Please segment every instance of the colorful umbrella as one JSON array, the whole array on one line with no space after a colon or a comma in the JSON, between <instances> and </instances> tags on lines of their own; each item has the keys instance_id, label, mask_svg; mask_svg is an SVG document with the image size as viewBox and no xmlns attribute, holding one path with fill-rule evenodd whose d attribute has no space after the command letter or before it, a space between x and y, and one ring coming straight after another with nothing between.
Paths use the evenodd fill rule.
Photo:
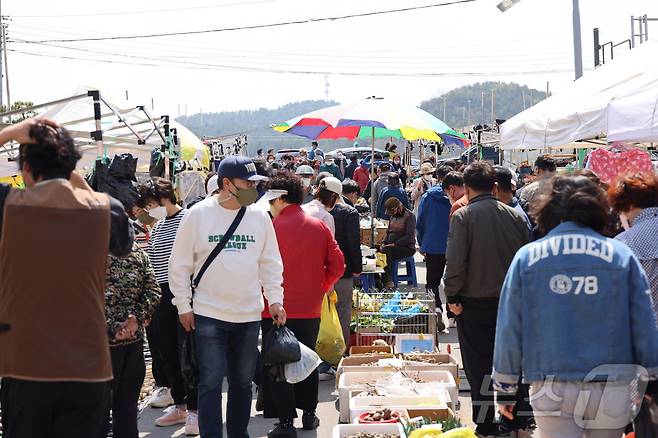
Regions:
<instances>
[{"instance_id":1,"label":"colorful umbrella","mask_svg":"<svg viewBox=\"0 0 658 438\"><path fill-rule=\"evenodd\" d=\"M278 125L272 126L274 130L304 137L315 140L344 138L352 140L356 138L398 138L412 141L422 139L437 141L442 141L447 144L457 144L461 146L467 146L468 142L463 135L451 129L447 124L423 110L418 108L399 104L380 98L371 97L354 103L343 104L311 112Z\"/></svg>"}]
</instances>

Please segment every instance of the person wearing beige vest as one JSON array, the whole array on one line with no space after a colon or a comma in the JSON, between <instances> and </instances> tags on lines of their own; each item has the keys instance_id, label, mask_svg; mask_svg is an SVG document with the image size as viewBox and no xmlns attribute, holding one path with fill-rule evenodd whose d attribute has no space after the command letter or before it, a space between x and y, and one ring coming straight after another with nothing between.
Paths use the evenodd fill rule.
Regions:
<instances>
[{"instance_id":1,"label":"person wearing beige vest","mask_svg":"<svg viewBox=\"0 0 658 438\"><path fill-rule=\"evenodd\" d=\"M133 241L132 227L121 204L107 195L93 192L74 169L80 157L68 132L51 122L40 119L31 119L0 130L0 145L12 140L20 143L19 166L27 188L23 191L0 185L0 329L0 401L4 436L10 438L53 437L101 437L106 429L112 373L108 343L108 330L104 313L104 296L108 255L124 256L130 253Z\"/></svg>"}]
</instances>

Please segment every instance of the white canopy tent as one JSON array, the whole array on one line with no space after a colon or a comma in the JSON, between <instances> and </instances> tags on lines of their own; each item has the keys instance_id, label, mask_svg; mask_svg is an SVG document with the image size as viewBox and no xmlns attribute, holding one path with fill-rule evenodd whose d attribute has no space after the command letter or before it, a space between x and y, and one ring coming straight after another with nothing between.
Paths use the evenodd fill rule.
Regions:
<instances>
[{"instance_id":1,"label":"white canopy tent","mask_svg":"<svg viewBox=\"0 0 658 438\"><path fill-rule=\"evenodd\" d=\"M658 42L649 41L634 49L626 56L617 58L587 74L573 83L570 87L511 118L501 125L501 149L506 150L529 149L559 147L578 141L608 137L608 141L642 142L647 141L658 141L658 123L656 119L658 106Z\"/></svg>"},{"instance_id":2,"label":"white canopy tent","mask_svg":"<svg viewBox=\"0 0 658 438\"><path fill-rule=\"evenodd\" d=\"M197 159L207 167L209 156L207 147L189 130L175 121L170 122L168 116L153 118L143 105L127 109L122 109L103 96L99 91L89 87L81 87L74 92L71 97L0 115L0 117L32 110L45 110L39 115L56 121L70 131L83 156L79 163L78 168L89 168L93 166L97 158L105 156L110 158L117 154L130 153L138 159L138 171L148 171L152 150L166 144L170 129L174 132L179 146L178 150L182 159L188 161ZM17 174L17 164L11 161L17 153L18 145L0 147L0 178Z\"/></svg>"}]
</instances>

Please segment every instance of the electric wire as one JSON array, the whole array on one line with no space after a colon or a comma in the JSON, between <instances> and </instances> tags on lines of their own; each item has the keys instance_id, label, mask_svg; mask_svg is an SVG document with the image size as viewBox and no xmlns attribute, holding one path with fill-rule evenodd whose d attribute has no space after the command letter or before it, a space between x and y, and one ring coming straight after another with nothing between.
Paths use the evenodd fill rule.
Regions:
<instances>
[{"instance_id":1,"label":"electric wire","mask_svg":"<svg viewBox=\"0 0 658 438\"><path fill-rule=\"evenodd\" d=\"M149 10L125 11L116 12L94 13L64 14L40 15L12 15L12 17L21 18L57 18L80 17L120 16L121 15L136 15L158 13L178 12L194 10L212 9L239 6L244 6L257 4L276 2L280 0L253 0L251 1L230 3L224 4L191 7Z\"/></svg>"},{"instance_id":2,"label":"electric wire","mask_svg":"<svg viewBox=\"0 0 658 438\"><path fill-rule=\"evenodd\" d=\"M417 6L413 6L386 10L373 11L326 17L292 20L281 22L262 24L237 26L212 29L196 30L146 34L136 35L121 35L98 37L41 40L37 41L31 41L32 43L61 42L97 41L110 40L124 40L173 36L193 35L226 32L242 30L249 30L280 27L294 25L334 21L388 14L405 12L463 4L474 2L478 0L454 0L448 2Z\"/></svg>"},{"instance_id":3,"label":"electric wire","mask_svg":"<svg viewBox=\"0 0 658 438\"><path fill-rule=\"evenodd\" d=\"M88 58L23 51L14 49L7 50L19 54L68 60L130 65L137 66L162 67L180 68L186 70L225 70L249 72L308 75L360 76L375 77L484 77L507 76L521 76L539 74L547 74L568 73L573 72L571 68L520 71L478 72L397 72L390 71L382 72L359 72L319 70L303 70L281 69L227 65L192 63L186 63L186 65L167 65L155 62L127 62L123 61L93 58Z\"/></svg>"}]
</instances>

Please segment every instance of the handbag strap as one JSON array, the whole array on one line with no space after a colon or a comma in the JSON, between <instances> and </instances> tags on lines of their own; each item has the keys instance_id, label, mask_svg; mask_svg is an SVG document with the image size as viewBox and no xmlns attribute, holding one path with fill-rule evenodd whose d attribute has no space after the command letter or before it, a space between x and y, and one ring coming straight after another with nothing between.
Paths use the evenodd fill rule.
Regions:
<instances>
[{"instance_id":1,"label":"handbag strap","mask_svg":"<svg viewBox=\"0 0 658 438\"><path fill-rule=\"evenodd\" d=\"M229 228L220 241L207 258L193 281L193 289L197 288L205 272L219 254L224 248L234 233L244 216L246 211L246 207L242 207L238 212L235 218Z\"/></svg>"}]
</instances>

